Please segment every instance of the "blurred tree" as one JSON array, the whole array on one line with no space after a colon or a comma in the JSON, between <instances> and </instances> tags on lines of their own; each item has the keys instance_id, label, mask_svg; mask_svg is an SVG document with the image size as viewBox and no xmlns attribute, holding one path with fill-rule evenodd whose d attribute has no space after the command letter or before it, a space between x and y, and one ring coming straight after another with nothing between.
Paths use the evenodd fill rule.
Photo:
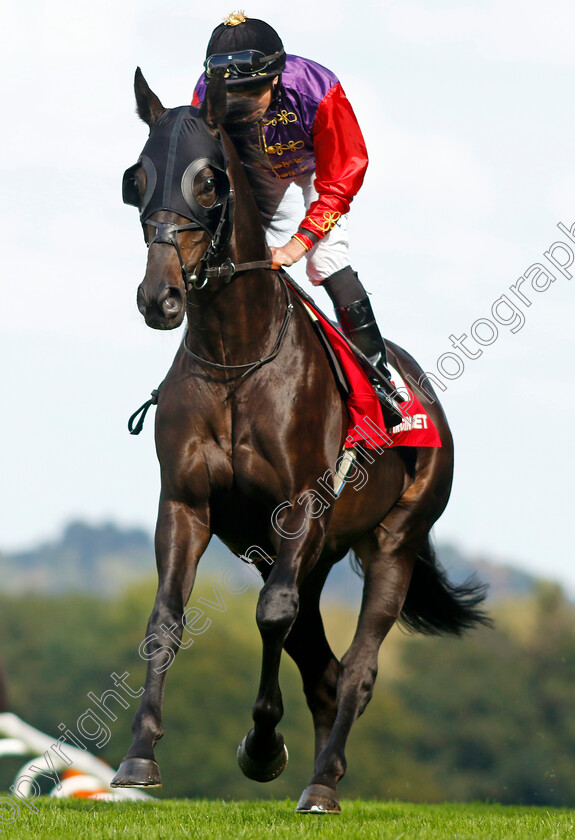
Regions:
<instances>
[{"instance_id":1,"label":"blurred tree","mask_svg":"<svg viewBox=\"0 0 575 840\"><path fill-rule=\"evenodd\" d=\"M3 664L1 657L0 660L0 713L4 712L8 710L8 697L7 682L5 670Z\"/></svg>"},{"instance_id":2,"label":"blurred tree","mask_svg":"<svg viewBox=\"0 0 575 840\"><path fill-rule=\"evenodd\" d=\"M572 806L575 802L575 721L572 709L572 699L575 688L575 611L558 587L541 584L534 596L522 602L523 625L514 632L506 622L506 610L503 606L497 613L501 618L497 631L479 630L463 640L413 639L405 648L405 663L409 672L397 687L408 707L424 725L412 744L423 764L431 763L440 774L444 795L449 799L491 799L509 803L542 804ZM512 609L517 623L517 604Z\"/></svg>"},{"instance_id":3,"label":"blurred tree","mask_svg":"<svg viewBox=\"0 0 575 840\"><path fill-rule=\"evenodd\" d=\"M496 609L497 630L479 630L461 640L408 637L397 633L382 649L380 673L373 700L352 733L348 752L349 772L342 786L344 795L425 801L490 799L502 802L575 805L575 717L571 709L575 686L575 609L558 588L542 584L533 596ZM286 713L281 725L290 753L290 765L273 785L260 786L243 778L235 762L236 747L251 724L251 709L259 678L261 647L255 620L256 590L232 596L219 584L226 609L204 608L212 623L188 650L181 650L168 675L165 702L165 739L157 746L166 796L252 797L295 797L308 781L313 763L313 733L297 670L287 656L282 666L281 682ZM10 677L10 707L30 723L57 737L60 722L76 734L79 715L95 705L88 692L98 697L113 686L112 673L127 674L134 690L143 684L146 663L137 655L153 600L154 582L148 581L111 600L85 595L0 597L0 645ZM116 766L130 744L130 721L137 706L134 698L127 710L114 706L118 719L110 722L111 739L100 754ZM340 606L333 615L341 634L338 645L345 643L357 620L354 612ZM211 581L200 582L190 603L202 597L215 601ZM0 789L8 787L16 767L1 763Z\"/></svg>"}]
</instances>

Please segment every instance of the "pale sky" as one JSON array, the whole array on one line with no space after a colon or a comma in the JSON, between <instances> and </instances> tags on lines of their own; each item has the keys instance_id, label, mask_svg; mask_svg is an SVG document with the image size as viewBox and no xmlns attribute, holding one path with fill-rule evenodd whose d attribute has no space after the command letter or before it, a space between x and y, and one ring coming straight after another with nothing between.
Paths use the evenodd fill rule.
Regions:
<instances>
[{"instance_id":1,"label":"pale sky","mask_svg":"<svg viewBox=\"0 0 575 840\"><path fill-rule=\"evenodd\" d=\"M571 547L574 393L572 372L575 283L556 270L545 291L522 285L530 306L508 290L536 262L553 269L544 254L557 240L575 246L556 226L575 223L573 80L575 68L575 7L571 0L436 2L331 2L328 8L295 0L285 6L251 1L245 13L268 20L279 32L288 51L312 58L336 71L353 105L366 138L371 160L367 179L351 211L351 262L368 289L383 333L404 346L426 370L437 374L440 357L455 350L449 336L475 335L490 341L486 317L499 328L497 338L482 347L469 337L465 346L480 357L460 356L466 367L441 396L456 439L456 477L451 502L435 530L436 537L563 581L575 594L575 564ZM140 438L128 436L126 419L162 380L182 336L147 329L135 305L136 288L143 274L146 256L136 211L121 204L121 175L138 158L147 129L135 116L132 83L137 64L166 106L189 102L211 31L233 7L220 3L102 0L98 3L29 0L19 5L5 3L0 15L3 90L0 351L2 363L0 550L23 548L53 536L72 517L153 528L159 487L151 414ZM514 301L516 313L500 302L498 324L491 306L504 295ZM568 252L555 250L557 260L568 261ZM330 311L322 292L316 300ZM446 372L454 357L443 357Z\"/></svg>"}]
</instances>

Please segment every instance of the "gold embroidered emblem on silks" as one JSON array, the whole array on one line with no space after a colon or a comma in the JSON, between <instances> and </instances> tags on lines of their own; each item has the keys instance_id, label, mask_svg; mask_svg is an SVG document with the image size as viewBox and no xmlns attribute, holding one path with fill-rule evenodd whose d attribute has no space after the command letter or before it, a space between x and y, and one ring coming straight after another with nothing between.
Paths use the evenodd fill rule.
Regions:
<instances>
[{"instance_id":1,"label":"gold embroidered emblem on silks","mask_svg":"<svg viewBox=\"0 0 575 840\"><path fill-rule=\"evenodd\" d=\"M306 217L316 228L324 233L328 232L336 225L342 214L336 210L331 212L327 211L323 215L323 223L321 224L317 222L309 216Z\"/></svg>"},{"instance_id":2,"label":"gold embroidered emblem on silks","mask_svg":"<svg viewBox=\"0 0 575 840\"><path fill-rule=\"evenodd\" d=\"M266 143L265 150L268 154L272 154L283 155L284 152L289 151L294 151L304 147L304 141L301 140L297 141L290 140L288 143L276 143L270 146L269 147Z\"/></svg>"},{"instance_id":3,"label":"gold embroidered emblem on silks","mask_svg":"<svg viewBox=\"0 0 575 840\"><path fill-rule=\"evenodd\" d=\"M278 170L284 168L288 168L295 164L300 164L304 161L304 157L296 157L298 158L293 158L288 161L284 161L278 162L273 165L274 170Z\"/></svg>"},{"instance_id":4,"label":"gold embroidered emblem on silks","mask_svg":"<svg viewBox=\"0 0 575 840\"><path fill-rule=\"evenodd\" d=\"M298 121L297 115L293 112L288 112L285 108L279 112L271 119L267 121L266 120L262 121L264 126L277 126L278 122L284 125L288 125L290 123L294 123Z\"/></svg>"}]
</instances>

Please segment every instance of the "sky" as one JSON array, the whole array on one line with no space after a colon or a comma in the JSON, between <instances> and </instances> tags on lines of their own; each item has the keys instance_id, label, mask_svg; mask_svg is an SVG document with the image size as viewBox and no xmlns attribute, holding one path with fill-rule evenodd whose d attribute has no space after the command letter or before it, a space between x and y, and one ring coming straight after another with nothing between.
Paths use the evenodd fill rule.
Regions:
<instances>
[{"instance_id":1,"label":"sky","mask_svg":"<svg viewBox=\"0 0 575 840\"><path fill-rule=\"evenodd\" d=\"M575 411L573 379L575 284L543 254L566 266L571 256L556 242L575 245L558 226L575 224L573 77L575 66L575 7L571 0L516 0L332 2L328 8L294 0L283 7L253 1L244 7L248 16L267 19L281 34L287 51L312 58L335 71L356 111L371 160L364 186L351 207L350 234L352 263L368 290L383 333L404 347L444 384L440 395L455 438L456 470L452 498L434 533L473 554L487 556L560 581L575 595L572 520L574 449L570 429ZM0 441L0 550L22 549L54 536L72 518L154 528L159 485L151 414L140 437L127 435L127 418L163 379L183 334L150 331L135 307L136 288L144 273L146 255L136 210L121 204L121 175L137 158L148 133L134 112L133 73L138 65L166 107L189 103L211 31L235 6L189 2L28 0L0 9L0 52L4 113L1 147L0 350L1 382ZM316 301L329 312L328 300L320 289ZM309 289L300 266L293 276Z\"/></svg>"}]
</instances>

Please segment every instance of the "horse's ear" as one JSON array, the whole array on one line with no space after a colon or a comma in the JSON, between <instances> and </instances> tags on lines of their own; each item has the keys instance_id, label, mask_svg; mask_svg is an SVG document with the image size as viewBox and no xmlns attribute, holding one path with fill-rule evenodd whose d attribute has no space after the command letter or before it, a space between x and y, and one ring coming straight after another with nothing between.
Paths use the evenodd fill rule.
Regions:
<instances>
[{"instance_id":1,"label":"horse's ear","mask_svg":"<svg viewBox=\"0 0 575 840\"><path fill-rule=\"evenodd\" d=\"M209 128L214 129L225 120L227 109L227 94L223 68L218 68L213 74L207 86L206 94L201 109L202 118Z\"/></svg>"},{"instance_id":2,"label":"horse's ear","mask_svg":"<svg viewBox=\"0 0 575 840\"><path fill-rule=\"evenodd\" d=\"M149 87L139 67L135 71L134 88L137 105L137 112L141 119L151 128L164 111L166 110L158 98Z\"/></svg>"}]
</instances>

